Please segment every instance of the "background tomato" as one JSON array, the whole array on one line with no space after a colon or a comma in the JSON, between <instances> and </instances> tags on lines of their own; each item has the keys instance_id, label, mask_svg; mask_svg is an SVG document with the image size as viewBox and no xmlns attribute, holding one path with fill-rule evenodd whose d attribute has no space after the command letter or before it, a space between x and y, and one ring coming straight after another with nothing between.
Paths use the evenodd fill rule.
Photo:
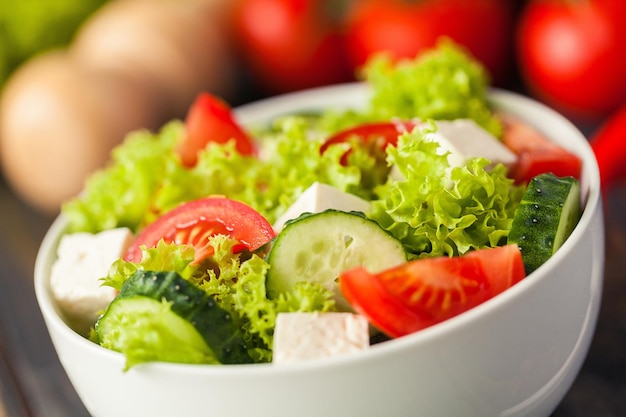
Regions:
<instances>
[{"instance_id":1,"label":"background tomato","mask_svg":"<svg viewBox=\"0 0 626 417\"><path fill-rule=\"evenodd\" d=\"M312 0L238 0L234 6L233 19L234 36L243 61L255 82L265 93L274 94L347 81L352 79L352 74L343 50L339 19L334 19L332 7L335 2Z\"/></svg>"},{"instance_id":2,"label":"background tomato","mask_svg":"<svg viewBox=\"0 0 626 417\"><path fill-rule=\"evenodd\" d=\"M493 83L502 84L509 80L513 58L512 47L514 28L514 16L515 2L498 0L428 0L418 1L396 0L363 0L352 2L346 16L347 43L348 51L354 66L359 67L374 53L386 51L396 58L412 58L425 49L435 46L438 38L444 35L463 45L491 71Z\"/></svg>"},{"instance_id":3,"label":"background tomato","mask_svg":"<svg viewBox=\"0 0 626 417\"><path fill-rule=\"evenodd\" d=\"M571 116L592 119L605 116L626 100L626 54L623 49L626 44L626 3L622 0L578 0L568 1L545 0L528 2L520 18L517 36L518 59L522 76L531 92L548 103Z\"/></svg>"},{"instance_id":4,"label":"background tomato","mask_svg":"<svg viewBox=\"0 0 626 417\"><path fill-rule=\"evenodd\" d=\"M626 180L626 102L619 110L611 115L590 137L590 142L593 149L599 166L601 182L603 191L607 192L614 186L616 182Z\"/></svg>"}]
</instances>

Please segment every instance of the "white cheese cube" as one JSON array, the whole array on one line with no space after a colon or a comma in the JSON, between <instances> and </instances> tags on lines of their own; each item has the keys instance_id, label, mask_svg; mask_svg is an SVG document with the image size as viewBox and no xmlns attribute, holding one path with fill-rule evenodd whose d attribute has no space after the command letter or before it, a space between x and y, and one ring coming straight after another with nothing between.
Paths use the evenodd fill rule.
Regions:
<instances>
[{"instance_id":1,"label":"white cheese cube","mask_svg":"<svg viewBox=\"0 0 626 417\"><path fill-rule=\"evenodd\" d=\"M501 163L506 166L510 166L516 162L517 156L495 137L470 119L458 119L451 121L436 121L437 133L433 135L443 149L450 152L448 156L448 160L451 166L460 166L464 165L466 161L474 157L483 157L491 161L491 166Z\"/></svg>"},{"instance_id":2,"label":"white cheese cube","mask_svg":"<svg viewBox=\"0 0 626 417\"><path fill-rule=\"evenodd\" d=\"M329 185L316 182L307 189L300 196L274 224L273 227L276 233L280 232L288 220L294 219L304 213L318 213L328 209L334 209L344 211L354 211L367 212L370 208L369 202L354 195L343 192Z\"/></svg>"},{"instance_id":3,"label":"white cheese cube","mask_svg":"<svg viewBox=\"0 0 626 417\"><path fill-rule=\"evenodd\" d=\"M359 314L331 312L333 313L278 313L274 334L273 363L286 363L333 356L361 351L369 347L369 328L367 320Z\"/></svg>"},{"instance_id":4,"label":"white cheese cube","mask_svg":"<svg viewBox=\"0 0 626 417\"><path fill-rule=\"evenodd\" d=\"M102 310L104 310L116 295L116 291L112 287L102 286L100 280L106 276L112 263L123 255L132 239L132 232L126 228L119 228L101 232L97 234L79 233L66 235L61 238L57 251L58 258L52 266L50 284L52 293L60 308L72 326L78 331L86 332L94 324Z\"/></svg>"}]
</instances>

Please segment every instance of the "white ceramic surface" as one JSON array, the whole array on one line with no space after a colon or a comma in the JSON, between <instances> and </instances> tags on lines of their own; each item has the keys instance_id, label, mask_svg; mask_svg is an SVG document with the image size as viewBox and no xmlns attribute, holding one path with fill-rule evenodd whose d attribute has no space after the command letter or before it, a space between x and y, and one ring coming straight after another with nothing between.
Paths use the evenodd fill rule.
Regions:
<instances>
[{"instance_id":1,"label":"white ceramic surface","mask_svg":"<svg viewBox=\"0 0 626 417\"><path fill-rule=\"evenodd\" d=\"M539 128L555 141L579 155L584 163L582 185L586 202L581 220L571 236L553 258L513 288L467 313L413 335L374 346L366 352L344 357L279 366L273 365L201 366L158 363L138 366L123 373L124 357L89 342L68 328L59 316L49 290L49 271L55 257L54 251L66 222L61 216L56 220L42 243L35 269L35 289L39 304L60 359L79 395L94 417L180 416L259 417L283 417L478 416L549 416L569 389L586 355L593 333L600 303L604 262L604 234L598 169L587 141L572 124L551 110L527 98L502 91L493 91L491 98L498 108L514 114ZM278 114L329 107L360 106L368 93L360 84L351 84L286 95L238 108L239 120L252 124L260 123Z\"/></svg>"}]
</instances>

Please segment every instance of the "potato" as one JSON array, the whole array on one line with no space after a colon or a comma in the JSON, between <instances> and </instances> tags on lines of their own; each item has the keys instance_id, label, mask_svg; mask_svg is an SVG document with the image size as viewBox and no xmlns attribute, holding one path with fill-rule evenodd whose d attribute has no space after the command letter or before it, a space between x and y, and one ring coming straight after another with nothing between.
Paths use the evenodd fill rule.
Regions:
<instances>
[{"instance_id":1,"label":"potato","mask_svg":"<svg viewBox=\"0 0 626 417\"><path fill-rule=\"evenodd\" d=\"M163 90L169 99L172 115L182 117L199 91L205 90L229 99L235 91L235 59L229 40L226 15L230 0L115 0L106 5L80 28L71 47L71 52L88 65L100 68L114 68L141 75L150 82L154 88Z\"/></svg>"},{"instance_id":2,"label":"potato","mask_svg":"<svg viewBox=\"0 0 626 417\"><path fill-rule=\"evenodd\" d=\"M37 56L18 69L7 82L0 103L0 156L4 173L8 183L26 202L46 213L54 213L58 211L62 202L80 191L88 174L103 166L113 146L120 142L128 131L157 124L159 110L154 106L160 100L151 89L124 74L100 70L86 69L60 49Z\"/></svg>"},{"instance_id":3,"label":"potato","mask_svg":"<svg viewBox=\"0 0 626 417\"><path fill-rule=\"evenodd\" d=\"M127 133L138 128L156 129L169 119L182 118L199 91L207 91L230 100L236 90L236 65L226 26L229 0L111 0L81 26L68 50L50 52L33 58L15 72L6 84L0 104L0 161L8 183L26 202L46 213L56 214L64 201L80 192L88 175L105 165L111 149L123 140Z\"/></svg>"}]
</instances>

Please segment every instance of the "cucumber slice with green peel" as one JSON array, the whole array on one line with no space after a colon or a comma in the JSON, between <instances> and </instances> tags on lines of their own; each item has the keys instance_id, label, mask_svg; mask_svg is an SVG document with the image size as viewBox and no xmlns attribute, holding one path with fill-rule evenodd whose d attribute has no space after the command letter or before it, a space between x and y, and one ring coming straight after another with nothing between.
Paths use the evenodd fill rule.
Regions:
<instances>
[{"instance_id":1,"label":"cucumber slice with green peel","mask_svg":"<svg viewBox=\"0 0 626 417\"><path fill-rule=\"evenodd\" d=\"M522 256L527 274L531 273L551 257L562 245L572 232L581 217L581 197L579 181L572 177L558 177L549 173L539 175L531 180L516 211L508 237L508 242L517 244L522 252Z\"/></svg>"},{"instance_id":2,"label":"cucumber slice with green peel","mask_svg":"<svg viewBox=\"0 0 626 417\"><path fill-rule=\"evenodd\" d=\"M219 363L231 364L253 362L248 352L240 330L228 311L221 308L213 298L174 272L157 272L140 270L127 279L116 298L96 323L96 334L99 340L111 340L116 337L125 338L124 332L134 329L123 329L124 323L132 325L133 315L138 314L143 306L148 310L152 307L143 299L147 298L157 301L159 305L163 301L169 302L171 311L193 327L204 341ZM178 327L170 329L172 334L178 332ZM141 303L135 306L138 296ZM175 319L167 321L174 325ZM159 322L158 326L167 325ZM181 332L185 326L180 326ZM117 342L111 342L114 346Z\"/></svg>"},{"instance_id":3,"label":"cucumber slice with green peel","mask_svg":"<svg viewBox=\"0 0 626 417\"><path fill-rule=\"evenodd\" d=\"M290 291L296 283L301 281L318 283L334 292L337 306L341 311L349 309L347 303L340 294L337 281L341 272L361 265L373 273L407 262L407 255L401 242L387 232L374 221L357 212L346 212L330 209L316 214L307 213L288 223L275 240L267 258L270 267L267 278L267 289L269 298L275 298L284 292Z\"/></svg>"},{"instance_id":4,"label":"cucumber slice with green peel","mask_svg":"<svg viewBox=\"0 0 626 417\"><path fill-rule=\"evenodd\" d=\"M172 311L167 303L145 296L135 295L115 299L109 306L105 314L97 323L96 331L100 345L109 349L123 353L127 359L127 368L139 363L155 361L181 363L206 364L219 363L214 354L200 334L193 325Z\"/></svg>"}]
</instances>

